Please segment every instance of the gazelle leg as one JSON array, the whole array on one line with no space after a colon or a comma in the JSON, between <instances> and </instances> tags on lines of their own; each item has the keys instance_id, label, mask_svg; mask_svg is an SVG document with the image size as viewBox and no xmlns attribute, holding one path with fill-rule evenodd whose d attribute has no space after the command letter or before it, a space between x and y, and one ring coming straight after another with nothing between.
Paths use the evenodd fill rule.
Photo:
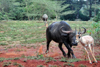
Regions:
<instances>
[{"instance_id":1,"label":"gazelle leg","mask_svg":"<svg viewBox=\"0 0 100 67\"><path fill-rule=\"evenodd\" d=\"M86 62L87 55L86 51L85 54L85 60Z\"/></svg>"},{"instance_id":2,"label":"gazelle leg","mask_svg":"<svg viewBox=\"0 0 100 67\"><path fill-rule=\"evenodd\" d=\"M92 63L90 59L89 54L86 48L84 47L85 50L88 56L89 61L92 65Z\"/></svg>"},{"instance_id":3,"label":"gazelle leg","mask_svg":"<svg viewBox=\"0 0 100 67\"><path fill-rule=\"evenodd\" d=\"M91 48L91 44L89 44L89 49L95 62L97 62L96 57L95 59L94 53L93 53Z\"/></svg>"},{"instance_id":4,"label":"gazelle leg","mask_svg":"<svg viewBox=\"0 0 100 67\"><path fill-rule=\"evenodd\" d=\"M91 48L94 56L94 45L92 43Z\"/></svg>"}]
</instances>

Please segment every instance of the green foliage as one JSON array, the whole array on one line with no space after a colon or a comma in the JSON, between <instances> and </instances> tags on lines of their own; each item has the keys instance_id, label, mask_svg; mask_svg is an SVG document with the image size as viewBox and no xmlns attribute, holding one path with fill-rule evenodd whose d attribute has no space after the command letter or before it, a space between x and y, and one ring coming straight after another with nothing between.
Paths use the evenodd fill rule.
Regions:
<instances>
[{"instance_id":1,"label":"green foliage","mask_svg":"<svg viewBox=\"0 0 100 67\"><path fill-rule=\"evenodd\" d=\"M42 65L41 65L36 66L39 67L46 67Z\"/></svg>"},{"instance_id":2,"label":"green foliage","mask_svg":"<svg viewBox=\"0 0 100 67\"><path fill-rule=\"evenodd\" d=\"M25 67L23 65L19 64L18 67Z\"/></svg>"},{"instance_id":3,"label":"green foliage","mask_svg":"<svg viewBox=\"0 0 100 67\"><path fill-rule=\"evenodd\" d=\"M80 59L70 59L66 61L70 62L77 62L82 60Z\"/></svg>"},{"instance_id":4,"label":"green foliage","mask_svg":"<svg viewBox=\"0 0 100 67\"><path fill-rule=\"evenodd\" d=\"M99 61L100 61L100 58L95 58Z\"/></svg>"},{"instance_id":5,"label":"green foliage","mask_svg":"<svg viewBox=\"0 0 100 67\"><path fill-rule=\"evenodd\" d=\"M9 66L11 63L12 62L4 62L3 65L3 67Z\"/></svg>"},{"instance_id":6,"label":"green foliage","mask_svg":"<svg viewBox=\"0 0 100 67\"><path fill-rule=\"evenodd\" d=\"M49 57L45 58L46 61L44 62L49 63L51 61L55 61L56 63L56 60L55 59L51 57Z\"/></svg>"},{"instance_id":7,"label":"green foliage","mask_svg":"<svg viewBox=\"0 0 100 67\"><path fill-rule=\"evenodd\" d=\"M64 62L77 62L82 60L80 59L69 59L62 57L63 58L59 59L59 61Z\"/></svg>"},{"instance_id":8,"label":"green foliage","mask_svg":"<svg viewBox=\"0 0 100 67\"><path fill-rule=\"evenodd\" d=\"M100 20L100 11L94 18L93 20L96 22L99 22Z\"/></svg>"},{"instance_id":9,"label":"green foliage","mask_svg":"<svg viewBox=\"0 0 100 67\"><path fill-rule=\"evenodd\" d=\"M13 59L15 60L19 60L19 58L17 57L15 58Z\"/></svg>"},{"instance_id":10,"label":"green foliage","mask_svg":"<svg viewBox=\"0 0 100 67\"><path fill-rule=\"evenodd\" d=\"M0 45L5 46L7 46L9 44L3 43L1 41Z\"/></svg>"},{"instance_id":11,"label":"green foliage","mask_svg":"<svg viewBox=\"0 0 100 67\"><path fill-rule=\"evenodd\" d=\"M25 44L22 46L26 46L26 44L30 44L39 42L44 43L46 40L46 32L45 34L46 29L43 22L39 23L38 22L40 21L1 21L0 26L0 45L3 45L1 44L6 45L7 44L8 45L13 44L17 45L15 44ZM83 26L87 29L88 30L86 31L91 30L92 26L93 25L89 25L93 22L89 21L66 21L69 23L73 30L74 30L76 26L78 31L78 28ZM95 32L94 29L93 31ZM35 48L34 46L33 48ZM18 51L20 51L19 49Z\"/></svg>"},{"instance_id":12,"label":"green foliage","mask_svg":"<svg viewBox=\"0 0 100 67\"><path fill-rule=\"evenodd\" d=\"M0 32L1 30L0 35L0 45L14 44L15 43L16 45L17 42L22 44L23 42L23 44L27 43L31 44L29 43L43 42L46 40L45 36L44 32L45 34L45 27L44 25L43 27L44 23L38 23L35 21L12 21L6 22L0 21L3 23L0 23ZM40 34L41 32L41 36Z\"/></svg>"},{"instance_id":13,"label":"green foliage","mask_svg":"<svg viewBox=\"0 0 100 67\"><path fill-rule=\"evenodd\" d=\"M6 59L4 58L0 58L0 62L4 61Z\"/></svg>"},{"instance_id":14,"label":"green foliage","mask_svg":"<svg viewBox=\"0 0 100 67\"><path fill-rule=\"evenodd\" d=\"M88 16L84 15L80 12L79 13L79 18L83 21L88 21L90 18Z\"/></svg>"},{"instance_id":15,"label":"green foliage","mask_svg":"<svg viewBox=\"0 0 100 67\"><path fill-rule=\"evenodd\" d=\"M13 63L14 67L15 66L19 64L16 62Z\"/></svg>"},{"instance_id":16,"label":"green foliage","mask_svg":"<svg viewBox=\"0 0 100 67\"><path fill-rule=\"evenodd\" d=\"M85 16L83 17L86 19L85 17L88 17L89 15L89 11L92 10L92 16L95 16L98 12L98 10L100 6L99 4L100 2L99 0L95 3L95 0L92 0L92 7L91 9L89 8L90 6L89 2L91 1L87 0L85 3L83 0L78 1L76 0L71 1L73 0L0 0L0 20L41 20L42 18L42 16L45 12L49 17L49 19L60 19L60 18L62 19L75 20L76 18L81 18L77 16L79 15L79 11L83 14L80 16ZM100 16L96 16L95 21L98 21L99 17ZM71 15L75 15L74 17ZM70 16L68 17L65 16ZM82 19L84 18L81 17Z\"/></svg>"},{"instance_id":17,"label":"green foliage","mask_svg":"<svg viewBox=\"0 0 100 67\"><path fill-rule=\"evenodd\" d=\"M49 65L49 67L60 67L62 66L54 65Z\"/></svg>"},{"instance_id":18,"label":"green foliage","mask_svg":"<svg viewBox=\"0 0 100 67\"><path fill-rule=\"evenodd\" d=\"M13 65L19 67L24 67L24 66L16 62L14 62Z\"/></svg>"},{"instance_id":19,"label":"green foliage","mask_svg":"<svg viewBox=\"0 0 100 67\"><path fill-rule=\"evenodd\" d=\"M100 44L100 21L92 23L92 25L94 29L93 31L92 29L92 33L94 33L93 36L95 40L95 41L96 44Z\"/></svg>"},{"instance_id":20,"label":"green foliage","mask_svg":"<svg viewBox=\"0 0 100 67\"><path fill-rule=\"evenodd\" d=\"M45 57L42 55L37 55L37 59L43 59Z\"/></svg>"},{"instance_id":21,"label":"green foliage","mask_svg":"<svg viewBox=\"0 0 100 67\"><path fill-rule=\"evenodd\" d=\"M67 62L68 59L67 59L63 57L60 59L58 60L62 62Z\"/></svg>"},{"instance_id":22,"label":"green foliage","mask_svg":"<svg viewBox=\"0 0 100 67\"><path fill-rule=\"evenodd\" d=\"M79 67L88 67L86 65L80 64Z\"/></svg>"}]
</instances>

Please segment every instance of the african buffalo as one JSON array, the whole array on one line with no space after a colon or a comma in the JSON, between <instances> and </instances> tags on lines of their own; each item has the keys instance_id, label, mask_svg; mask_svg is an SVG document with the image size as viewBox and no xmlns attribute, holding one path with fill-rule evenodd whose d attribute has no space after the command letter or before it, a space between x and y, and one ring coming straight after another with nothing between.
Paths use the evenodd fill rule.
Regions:
<instances>
[{"instance_id":1,"label":"african buffalo","mask_svg":"<svg viewBox=\"0 0 100 67\"><path fill-rule=\"evenodd\" d=\"M64 21L60 21L62 22L55 22L53 23L49 26L48 27L46 30L46 35L47 43L47 47L46 54L49 50L49 44L51 41L52 40L58 43L59 43L59 47L62 52L64 57L66 57L66 53L65 52L62 48L62 44L64 43L64 44L68 50L68 57L72 57L70 55L71 53L73 58L76 58L74 54L72 49L70 48L73 46L77 46L76 35L76 28L75 31L73 31L68 23ZM85 28L84 29L85 31Z\"/></svg>"}]
</instances>

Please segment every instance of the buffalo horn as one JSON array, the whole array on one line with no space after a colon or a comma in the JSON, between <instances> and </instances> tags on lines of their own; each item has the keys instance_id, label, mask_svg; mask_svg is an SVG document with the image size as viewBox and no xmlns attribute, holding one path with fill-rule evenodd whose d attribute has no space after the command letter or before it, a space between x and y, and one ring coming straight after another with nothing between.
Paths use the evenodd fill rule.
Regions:
<instances>
[{"instance_id":1,"label":"buffalo horn","mask_svg":"<svg viewBox=\"0 0 100 67\"><path fill-rule=\"evenodd\" d=\"M61 29L63 28L62 26L60 30L62 31L60 32L67 33L71 33L73 31L65 31Z\"/></svg>"},{"instance_id":2,"label":"buffalo horn","mask_svg":"<svg viewBox=\"0 0 100 67\"><path fill-rule=\"evenodd\" d=\"M62 30L63 33L71 33L71 31L66 31Z\"/></svg>"}]
</instances>

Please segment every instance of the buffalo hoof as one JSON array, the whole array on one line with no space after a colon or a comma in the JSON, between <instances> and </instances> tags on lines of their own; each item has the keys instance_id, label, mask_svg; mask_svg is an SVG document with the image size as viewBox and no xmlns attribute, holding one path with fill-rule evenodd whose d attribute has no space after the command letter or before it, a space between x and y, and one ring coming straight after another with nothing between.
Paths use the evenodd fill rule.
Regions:
<instances>
[{"instance_id":1,"label":"buffalo hoof","mask_svg":"<svg viewBox=\"0 0 100 67\"><path fill-rule=\"evenodd\" d=\"M47 53L45 54L49 53L48 49L45 53Z\"/></svg>"},{"instance_id":2,"label":"buffalo hoof","mask_svg":"<svg viewBox=\"0 0 100 67\"><path fill-rule=\"evenodd\" d=\"M64 52L63 56L66 57L66 54Z\"/></svg>"},{"instance_id":3,"label":"buffalo hoof","mask_svg":"<svg viewBox=\"0 0 100 67\"><path fill-rule=\"evenodd\" d=\"M71 56L68 56L68 58L71 58Z\"/></svg>"},{"instance_id":4,"label":"buffalo hoof","mask_svg":"<svg viewBox=\"0 0 100 67\"><path fill-rule=\"evenodd\" d=\"M70 54L67 54L68 58L71 58Z\"/></svg>"},{"instance_id":5,"label":"buffalo hoof","mask_svg":"<svg viewBox=\"0 0 100 67\"><path fill-rule=\"evenodd\" d=\"M74 54L72 57L72 58L76 58Z\"/></svg>"}]
</instances>

